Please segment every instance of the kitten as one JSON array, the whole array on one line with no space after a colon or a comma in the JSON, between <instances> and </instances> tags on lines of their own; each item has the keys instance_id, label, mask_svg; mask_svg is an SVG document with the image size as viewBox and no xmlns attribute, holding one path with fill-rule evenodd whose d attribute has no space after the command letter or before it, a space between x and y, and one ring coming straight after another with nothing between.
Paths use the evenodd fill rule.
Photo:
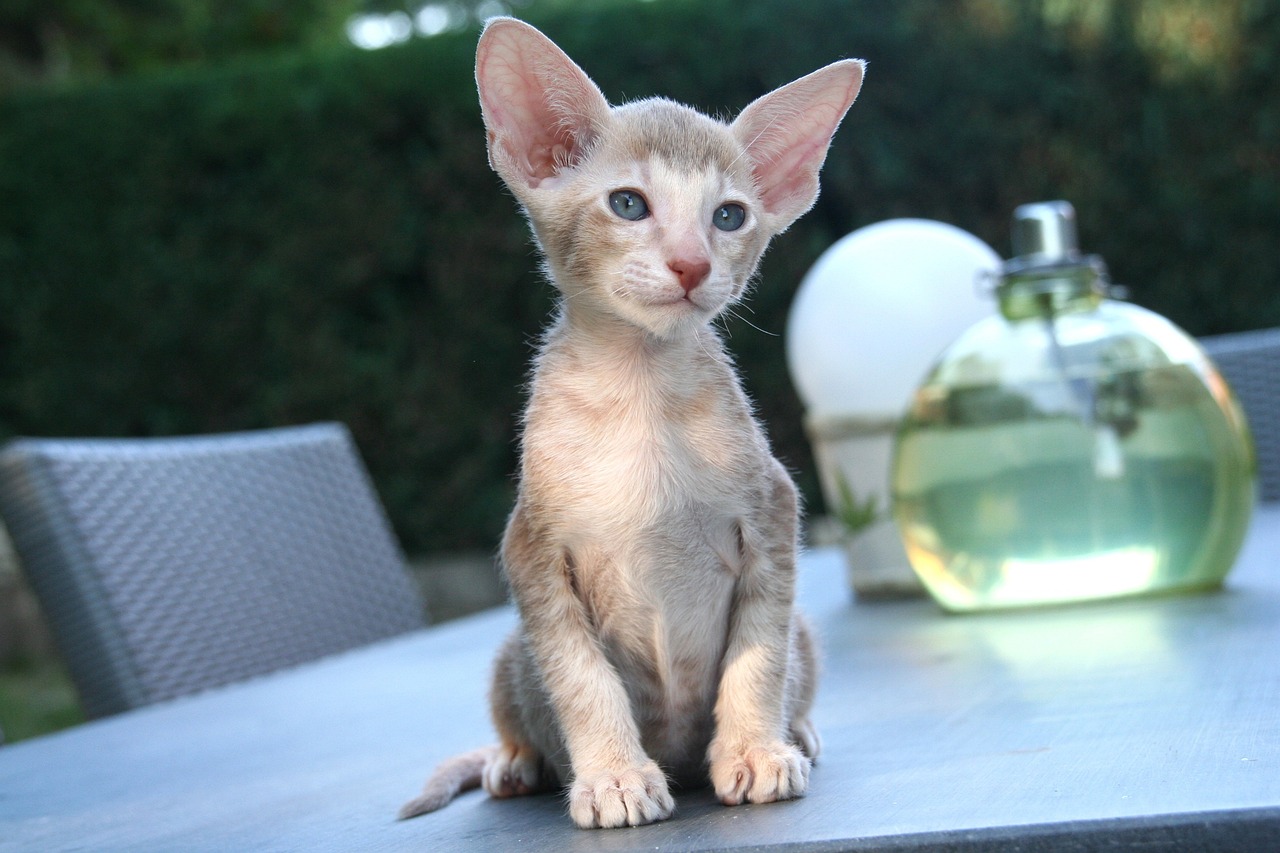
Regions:
<instances>
[{"instance_id":1,"label":"kitten","mask_svg":"<svg viewBox=\"0 0 1280 853\"><path fill-rule=\"evenodd\" d=\"M711 321L742 296L769 241L813 205L829 141L860 88L863 63L839 61L756 100L729 126L662 98L612 108L586 74L536 28L510 18L490 20L478 44L476 73L491 163L522 205L545 258L545 270L561 294L559 311L536 356L524 420L519 496L505 534L501 555L522 623L499 652L490 699L501 744L444 762L401 818L440 808L461 790L482 784L492 797L510 797L568 784L569 815L580 828L638 825L668 818L675 808L668 784L711 785L724 804L770 802L804 795L820 741L808 717L816 682L815 642L793 606L798 524L796 488L771 452Z\"/></svg>"}]
</instances>

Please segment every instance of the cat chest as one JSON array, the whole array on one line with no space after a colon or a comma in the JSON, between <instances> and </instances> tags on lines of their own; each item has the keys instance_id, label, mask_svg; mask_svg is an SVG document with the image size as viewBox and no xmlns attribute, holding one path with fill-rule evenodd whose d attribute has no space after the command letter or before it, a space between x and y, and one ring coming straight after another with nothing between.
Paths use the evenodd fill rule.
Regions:
<instances>
[{"instance_id":1,"label":"cat chest","mask_svg":"<svg viewBox=\"0 0 1280 853\"><path fill-rule=\"evenodd\" d=\"M684 424L668 423L641 417L618 416L610 418L567 417L535 435L526 435L526 485L547 487L559 510L577 517L610 519L640 528L662 521L670 514L736 517L749 511L750 467L732 447L729 431L709 423Z\"/></svg>"}]
</instances>

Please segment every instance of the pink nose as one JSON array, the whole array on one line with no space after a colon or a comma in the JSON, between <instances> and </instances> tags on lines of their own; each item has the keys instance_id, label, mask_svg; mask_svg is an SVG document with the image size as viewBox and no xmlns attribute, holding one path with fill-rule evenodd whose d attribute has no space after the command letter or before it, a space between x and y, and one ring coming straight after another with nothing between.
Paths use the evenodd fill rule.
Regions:
<instances>
[{"instance_id":1,"label":"pink nose","mask_svg":"<svg viewBox=\"0 0 1280 853\"><path fill-rule=\"evenodd\" d=\"M705 280L710 271L710 262L698 258L697 260L676 260L668 262L668 266L677 276L681 286L687 294L696 288Z\"/></svg>"}]
</instances>

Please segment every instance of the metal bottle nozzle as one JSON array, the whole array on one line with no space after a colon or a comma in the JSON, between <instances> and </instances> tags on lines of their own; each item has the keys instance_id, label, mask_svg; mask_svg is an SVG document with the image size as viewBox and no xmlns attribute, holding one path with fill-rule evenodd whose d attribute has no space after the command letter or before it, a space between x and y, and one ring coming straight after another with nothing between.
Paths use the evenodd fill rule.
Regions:
<instances>
[{"instance_id":1,"label":"metal bottle nozzle","mask_svg":"<svg viewBox=\"0 0 1280 853\"><path fill-rule=\"evenodd\" d=\"M1012 227L1012 243L1014 255L1026 266L1069 262L1079 258L1074 206L1064 200L1021 205L1014 211Z\"/></svg>"}]
</instances>

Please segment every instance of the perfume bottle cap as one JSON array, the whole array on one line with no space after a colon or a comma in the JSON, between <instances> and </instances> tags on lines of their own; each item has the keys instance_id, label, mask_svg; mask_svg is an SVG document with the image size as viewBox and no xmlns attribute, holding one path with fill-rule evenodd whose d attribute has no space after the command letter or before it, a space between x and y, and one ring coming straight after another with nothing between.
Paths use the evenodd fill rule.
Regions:
<instances>
[{"instance_id":1,"label":"perfume bottle cap","mask_svg":"<svg viewBox=\"0 0 1280 853\"><path fill-rule=\"evenodd\" d=\"M1012 227L1012 239L1013 253L1027 265L1057 264L1077 260L1079 255L1074 207L1067 201L1052 201L1021 205L1014 211Z\"/></svg>"},{"instance_id":2,"label":"perfume bottle cap","mask_svg":"<svg viewBox=\"0 0 1280 853\"><path fill-rule=\"evenodd\" d=\"M1012 227L1013 258L1003 264L996 292L1002 314L1011 321L1034 317L1051 318L1061 313L1094 309L1109 292L1106 267L1101 258L1095 255L1082 255L1078 248L1074 208L1068 201L1049 201L1021 205L1014 211Z\"/></svg>"}]
</instances>

